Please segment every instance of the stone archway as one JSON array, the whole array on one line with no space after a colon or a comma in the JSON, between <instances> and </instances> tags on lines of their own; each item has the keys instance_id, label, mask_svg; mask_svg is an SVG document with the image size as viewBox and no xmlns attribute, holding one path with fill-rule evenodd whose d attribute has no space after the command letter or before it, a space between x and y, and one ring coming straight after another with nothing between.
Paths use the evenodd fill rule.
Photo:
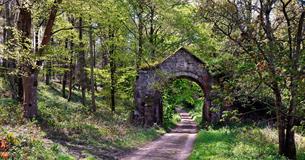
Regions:
<instances>
[{"instance_id":1,"label":"stone archway","mask_svg":"<svg viewBox=\"0 0 305 160\"><path fill-rule=\"evenodd\" d=\"M163 110L162 107L162 89L167 85L169 81L182 77L187 78L197 83L202 89L205 96L205 102L203 108L203 120L209 123L211 120L211 116L209 111L211 106L211 100L210 96L211 86L211 77L206 67L205 63L184 48L180 48L179 50L159 64L153 67L146 68L139 71L138 76L136 82L135 93L135 97L136 109L133 115L133 119L135 123L143 125L147 127L151 126L155 123L162 125Z\"/></svg>"}]
</instances>

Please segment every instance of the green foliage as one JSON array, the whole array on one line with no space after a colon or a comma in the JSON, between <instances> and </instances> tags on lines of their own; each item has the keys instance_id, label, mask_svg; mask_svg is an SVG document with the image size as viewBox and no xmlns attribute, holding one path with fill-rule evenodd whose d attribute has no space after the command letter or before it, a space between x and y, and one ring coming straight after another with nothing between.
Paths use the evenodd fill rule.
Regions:
<instances>
[{"instance_id":1,"label":"green foliage","mask_svg":"<svg viewBox=\"0 0 305 160\"><path fill-rule=\"evenodd\" d=\"M177 113L176 114L175 108L177 108L173 105L167 104L166 103L162 105L164 105L164 108L163 113L164 111L163 119L163 127L167 130L168 130L174 127L176 123L175 122L174 118Z\"/></svg>"},{"instance_id":2,"label":"green foliage","mask_svg":"<svg viewBox=\"0 0 305 160\"><path fill-rule=\"evenodd\" d=\"M254 126L245 126L247 127L224 128L216 129L218 130L211 129L207 131L203 130L198 134L195 144L194 149L189 159L191 160L208 159L230 160L249 159L260 159L265 160L282 159L284 160L285 158L279 156L277 153L276 139L274 142L269 136L275 131L269 130L266 133L265 129L258 128ZM299 154L300 158L303 155L300 149Z\"/></svg>"},{"instance_id":3,"label":"green foliage","mask_svg":"<svg viewBox=\"0 0 305 160\"><path fill-rule=\"evenodd\" d=\"M203 102L202 101L202 91L200 87L194 82L192 82L186 79L179 79L174 81L166 87L163 91L163 112L164 116L163 120L163 124L166 129L171 128L176 124L179 119L179 115L176 113L175 108L180 107L180 108L184 108L191 112L191 114L196 121L201 121L201 114L202 114L201 110Z\"/></svg>"},{"instance_id":4,"label":"green foliage","mask_svg":"<svg viewBox=\"0 0 305 160\"><path fill-rule=\"evenodd\" d=\"M276 80L279 84L283 100L283 106L288 106L292 95L289 90L291 75L296 71L291 71L291 63L288 57L288 48L285 24L278 26L279 31L274 30L276 38L284 42L277 42L277 47L269 46L257 24L238 25L232 21L244 16L235 15L239 13L233 3L223 1L207 6L202 4L209 1L191 2L172 0L140 1L136 0L121 1L109 0L101 1L91 0L64 1L59 6L59 12L53 29L52 44L43 47L42 54L33 54L33 40L22 38L20 31L13 27L4 26L12 32L12 37L4 44L0 44L0 59L10 59L16 62L16 67L4 73L14 75L27 73L23 69L24 65L37 69L37 61L42 60L47 63L39 74L40 79L49 69L58 78L69 69L70 60L77 71L77 56L80 51L89 52L89 40L88 27L93 27L93 36L96 46L94 75L98 86L96 97L98 111L92 114L87 107L79 104L81 92L75 88L71 103L60 97L60 83L54 83L50 86L39 85L39 116L36 123L42 127L28 127L40 133L46 133L48 137L58 140L64 140L76 144L91 145L97 148L107 149L112 148L131 148L157 137L163 132L155 129L145 129L132 127L127 121L130 113L134 108L133 103L134 83L136 78L135 61L140 60L141 65L149 67L160 62L178 48L182 46L187 47L205 62L217 85L213 86L213 93L216 93L212 103L215 107L210 111L218 112L236 100L247 105L250 97L254 100L260 100L273 106L273 93L270 88L272 77ZM201 133L198 137L203 139L203 146L207 142L214 143L207 145L211 152L220 155L215 158L249 159L268 159L277 158L274 151L274 145L266 146L257 141L263 141L260 132L256 129L252 131L247 129L244 134L234 129L219 129ZM176 106L188 109L195 121L200 124L202 119L203 93L198 85L190 81L178 79L172 82L163 92L164 127L168 129L174 126L179 120L179 116L175 111ZM34 139L21 137L16 139L23 142L21 147L14 143L13 136L8 136L15 146L16 158L41 159L70 159L70 156L61 151L62 146L55 144L47 147L43 136ZM0 125L6 125L11 126L13 130L24 124L21 105L9 98L10 92L0 78ZM31 7L34 31L38 31L49 15L50 8L53 6L54 0L34 1ZM305 102L305 77L301 75L298 82L296 115L304 118ZM271 58L274 63L277 76L273 77L267 69L261 50L271 54L276 53ZM237 110L223 111L222 121L238 121ZM109 112L110 96L110 90L115 87L116 113ZM144 20L143 42L139 42L139 16L140 12ZM82 42L78 36L78 20L81 16L84 21ZM214 26L218 24L225 31L230 31L230 39L227 38ZM305 64L305 55L302 51L299 62L300 72ZM139 43L143 43L143 55L135 56L139 51ZM295 128L298 133L304 133L304 121L301 126ZM238 28L247 28L248 35L244 37ZM110 71L114 68L114 85L111 85ZM202 23L202 19L207 15L212 23ZM225 138L223 142L210 142L220 137ZM74 45L70 50L69 45L65 46L67 41L72 41ZM237 45L230 40L235 39L244 47ZM252 34L257 36L253 39L245 39ZM109 59L114 63L115 67L110 68ZM76 74L74 84L80 83ZM88 153L88 160L95 157ZM296 23L292 23L291 29L294 30ZM259 46L253 42L257 37ZM297 6L292 6L293 10L297 12ZM90 71L87 64L85 68L86 72ZM86 62L92 60L86 55ZM283 20L282 16L273 20ZM85 47L78 46L81 41ZM266 150L261 152L260 145ZM274 14L275 18L282 14ZM254 143L247 143L250 139ZM244 19L238 23L244 23ZM298 17L289 15L287 17ZM253 19L251 23L257 22ZM90 105L89 100L86 104Z\"/></svg>"},{"instance_id":5,"label":"green foliage","mask_svg":"<svg viewBox=\"0 0 305 160\"><path fill-rule=\"evenodd\" d=\"M222 117L221 118L221 122L224 122L228 124L229 123L233 123L231 122L235 123L240 122L240 119L238 117L238 110L234 110L232 111L223 111Z\"/></svg>"},{"instance_id":6,"label":"green foliage","mask_svg":"<svg viewBox=\"0 0 305 160\"><path fill-rule=\"evenodd\" d=\"M115 76L116 98L119 107L120 105L125 106L123 113L127 111L126 110L130 111L134 109L133 104L133 98L134 84L136 75L136 71L131 67L123 67L117 69ZM104 97L102 98L110 100L110 95L111 79L109 71L109 67L108 67L104 69L94 69L95 77L96 75L96 82L100 82L99 83L103 88L103 90L97 93L97 96Z\"/></svg>"},{"instance_id":7,"label":"green foliage","mask_svg":"<svg viewBox=\"0 0 305 160\"><path fill-rule=\"evenodd\" d=\"M190 114L192 118L196 123L199 126L201 126L202 122L202 113L203 113L202 111L204 102L203 99L197 99L195 102L194 107L193 109L189 109L188 111Z\"/></svg>"}]
</instances>

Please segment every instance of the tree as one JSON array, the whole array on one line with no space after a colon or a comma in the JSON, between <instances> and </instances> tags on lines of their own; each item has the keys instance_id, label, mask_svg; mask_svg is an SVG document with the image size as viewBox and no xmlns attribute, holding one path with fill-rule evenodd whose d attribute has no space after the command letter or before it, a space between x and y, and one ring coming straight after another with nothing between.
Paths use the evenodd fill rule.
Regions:
<instances>
[{"instance_id":1,"label":"tree","mask_svg":"<svg viewBox=\"0 0 305 160\"><path fill-rule=\"evenodd\" d=\"M79 19L79 42L80 40L79 47L78 62L77 66L78 65L80 79L80 83L82 95L81 101L84 106L86 102L86 78L85 65L86 67L85 53L84 46L85 48L83 41L83 20L81 16Z\"/></svg>"},{"instance_id":2,"label":"tree","mask_svg":"<svg viewBox=\"0 0 305 160\"><path fill-rule=\"evenodd\" d=\"M22 72L23 98L24 117L29 118L34 118L37 114L38 111L37 102L38 70L37 66L33 65L32 60L21 63ZM31 36L32 20L32 16L31 11L28 7L26 3L22 1L19 5L20 9L19 17L18 21L17 28L21 33L21 37L23 45L23 51L29 53L33 51L30 46L31 43L30 40ZM50 40L52 30L55 20L58 9L58 4L60 4L62 0L55 0L53 6L51 7L49 16L41 44L41 46L44 46L48 44ZM41 65L41 61L36 61L37 65ZM43 47L39 51L38 55L42 53ZM35 4L35 2L32 3ZM22 54L28 54L24 53Z\"/></svg>"},{"instance_id":3,"label":"tree","mask_svg":"<svg viewBox=\"0 0 305 160\"><path fill-rule=\"evenodd\" d=\"M6 76L5 76L8 82L10 89L12 92L12 97L17 100L21 102L22 102L22 80L20 76L13 72L12 74L11 70L15 70L17 66L16 63L16 59L15 61L12 57L7 59L3 59L3 67L7 68L7 72ZM13 17L14 17L16 13L14 9L13 9L17 2L13 1L6 1L4 4L4 10L3 15L4 19L3 36L3 40L4 44L9 45L13 42L11 42L13 37L13 29L15 26L15 21Z\"/></svg>"},{"instance_id":4,"label":"tree","mask_svg":"<svg viewBox=\"0 0 305 160\"><path fill-rule=\"evenodd\" d=\"M300 69L301 57L303 57L302 52L304 16L304 9L295 1L290 0L286 1L282 0L264 1L260 0L254 2L250 0L246 1L224 1L209 0L202 1L201 12L205 20L213 24L215 31L220 34L225 36L239 48L241 54L246 55L257 65L257 71L260 76L260 80L271 89L274 99L274 104L276 113L279 139L279 153L286 156L291 159L296 159L296 153L293 128L298 117L303 114L299 109L302 90L298 89L301 83L300 77L302 73ZM284 99L284 92L289 92L289 99ZM242 56L237 53L236 57Z\"/></svg>"},{"instance_id":5,"label":"tree","mask_svg":"<svg viewBox=\"0 0 305 160\"><path fill-rule=\"evenodd\" d=\"M90 67L90 86L91 94L91 98L92 104L91 109L94 113L96 110L95 93L95 80L94 75L95 59L94 54L95 50L94 49L94 45L95 41L93 35L92 24L91 24L89 33L90 49L90 60L91 58Z\"/></svg>"}]
</instances>

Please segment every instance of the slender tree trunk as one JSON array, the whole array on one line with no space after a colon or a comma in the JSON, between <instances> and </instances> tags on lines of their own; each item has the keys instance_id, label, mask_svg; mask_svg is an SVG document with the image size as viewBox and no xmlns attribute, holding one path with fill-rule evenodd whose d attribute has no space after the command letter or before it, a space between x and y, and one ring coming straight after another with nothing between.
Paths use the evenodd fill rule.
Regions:
<instances>
[{"instance_id":1,"label":"slender tree trunk","mask_svg":"<svg viewBox=\"0 0 305 160\"><path fill-rule=\"evenodd\" d=\"M268 45L271 49L271 50L266 56L265 54L265 58L268 63L269 70L271 73L273 80L272 88L275 99L276 114L278 131L279 150L279 154L287 156L286 155L286 150L285 146L286 138L286 132L285 134L286 124L285 115L282 114L282 113L284 109L282 101L281 92L279 85L276 79L278 76L276 73L276 67L274 62L274 56L276 51L278 47L275 42L275 38L271 23L270 16L272 8L272 4L273 5L275 1L267 1L264 5L262 2L264 1L260 1L260 2L262 6L261 13L260 13L262 17L261 19L261 23L264 27L265 35L266 33L266 38L269 40Z\"/></svg>"},{"instance_id":2,"label":"slender tree trunk","mask_svg":"<svg viewBox=\"0 0 305 160\"><path fill-rule=\"evenodd\" d=\"M85 63L85 58L84 43L82 42L83 38L83 22L82 18L79 18L79 38L80 42L79 47L80 45L79 61L78 60L79 65L80 79L80 83L82 95L82 97L81 101L83 105L85 105L86 99L86 82Z\"/></svg>"},{"instance_id":3,"label":"slender tree trunk","mask_svg":"<svg viewBox=\"0 0 305 160\"><path fill-rule=\"evenodd\" d=\"M52 63L49 59L46 63L46 73L45 77L46 75L45 80L46 85L50 85L50 84L52 77L52 69L51 71L52 65ZM54 39L52 37L51 42L52 43L54 43Z\"/></svg>"},{"instance_id":4,"label":"slender tree trunk","mask_svg":"<svg viewBox=\"0 0 305 160\"><path fill-rule=\"evenodd\" d=\"M70 48L71 52L70 55L71 53L69 68L70 68L69 75L69 90L68 101L71 101L73 88L73 76L74 68L73 61L73 57L74 51L73 53L74 48L74 44L72 40L70 42Z\"/></svg>"},{"instance_id":5,"label":"slender tree trunk","mask_svg":"<svg viewBox=\"0 0 305 160\"><path fill-rule=\"evenodd\" d=\"M92 104L91 109L94 113L96 110L95 93L95 89L94 85L95 87L94 71L94 64L95 66L94 60L95 62L94 57L94 45L95 41L93 37L93 34L92 27L90 27L89 35L90 43L90 55L91 61L90 72L91 72L90 76L90 80L91 96L91 100Z\"/></svg>"},{"instance_id":6,"label":"slender tree trunk","mask_svg":"<svg viewBox=\"0 0 305 160\"><path fill-rule=\"evenodd\" d=\"M111 111L113 111L114 113L115 109L115 104L116 106L115 102L115 98L116 88L115 84L116 86L115 81L115 66L114 62L111 61L110 63L111 67L110 65L111 70L110 68L111 72Z\"/></svg>"},{"instance_id":7,"label":"slender tree trunk","mask_svg":"<svg viewBox=\"0 0 305 160\"><path fill-rule=\"evenodd\" d=\"M36 32L35 30L35 39L34 37L35 41L35 53L39 52L39 30L38 28Z\"/></svg>"},{"instance_id":8,"label":"slender tree trunk","mask_svg":"<svg viewBox=\"0 0 305 160\"><path fill-rule=\"evenodd\" d=\"M136 57L136 68L137 72L139 71L142 59L143 53L143 47L144 39L143 35L144 27L143 12L144 12L143 6L143 2L140 0L138 0L139 9L138 18L139 23L138 26L138 36L139 34L138 41L138 51Z\"/></svg>"},{"instance_id":9,"label":"slender tree trunk","mask_svg":"<svg viewBox=\"0 0 305 160\"><path fill-rule=\"evenodd\" d=\"M67 78L67 72L65 71L63 76L62 85L62 94L63 98L66 98L66 92Z\"/></svg>"},{"instance_id":10,"label":"slender tree trunk","mask_svg":"<svg viewBox=\"0 0 305 160\"><path fill-rule=\"evenodd\" d=\"M50 85L51 73L52 75L51 66L52 68L51 62L47 61L49 62L46 62L46 68L47 68L45 80L46 85Z\"/></svg>"},{"instance_id":11,"label":"slender tree trunk","mask_svg":"<svg viewBox=\"0 0 305 160\"><path fill-rule=\"evenodd\" d=\"M67 82L68 72L65 70L67 69L67 65L65 64L62 66L64 67L64 71L62 83L62 95L65 99L66 97L66 88ZM68 49L68 44L69 40L67 39L66 38L65 44L65 48Z\"/></svg>"},{"instance_id":12,"label":"slender tree trunk","mask_svg":"<svg viewBox=\"0 0 305 160\"><path fill-rule=\"evenodd\" d=\"M94 65L93 66L95 69L96 65L96 43L94 40L93 47L93 52L94 50L93 55L94 53L93 57L93 61ZM94 82L94 88L97 93L98 91L96 80Z\"/></svg>"},{"instance_id":13,"label":"slender tree trunk","mask_svg":"<svg viewBox=\"0 0 305 160\"><path fill-rule=\"evenodd\" d=\"M115 47L113 43L112 43L110 47L109 55L110 57L110 70L111 86L111 111L114 112L115 110L115 101L116 85L116 79L115 77L116 67L115 54L114 56ZM110 30L109 37L113 39L114 37L114 33L112 28L110 28Z\"/></svg>"},{"instance_id":14,"label":"slender tree trunk","mask_svg":"<svg viewBox=\"0 0 305 160\"><path fill-rule=\"evenodd\" d=\"M275 83L274 81L273 88L273 92L275 96L275 100L276 114L277 122L278 134L279 150L279 154L284 155L285 151L285 120L283 114L282 116L283 107L281 93L279 88L276 81Z\"/></svg>"},{"instance_id":15,"label":"slender tree trunk","mask_svg":"<svg viewBox=\"0 0 305 160\"><path fill-rule=\"evenodd\" d=\"M155 10L155 6L152 4L150 4L150 24L149 39L150 44L151 48L151 57L152 59L156 58L155 37L155 29L154 24Z\"/></svg>"}]
</instances>

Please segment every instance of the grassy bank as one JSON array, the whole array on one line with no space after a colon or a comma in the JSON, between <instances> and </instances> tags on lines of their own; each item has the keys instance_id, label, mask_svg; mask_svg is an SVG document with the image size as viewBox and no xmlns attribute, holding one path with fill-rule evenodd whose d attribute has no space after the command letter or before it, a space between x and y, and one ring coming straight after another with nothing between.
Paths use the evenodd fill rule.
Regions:
<instances>
[{"instance_id":1,"label":"grassy bank","mask_svg":"<svg viewBox=\"0 0 305 160\"><path fill-rule=\"evenodd\" d=\"M27 122L23 120L21 106L16 102L9 99L0 99L0 138L5 138L9 140L10 144L10 155L16 159L90 159L100 158L101 159L110 159L148 142L158 137L165 132L161 129L146 129L135 127L129 124L128 119L128 111L122 112L125 106L118 106L118 112L113 113L108 109L106 101L102 98L97 98L98 109L96 113L91 113L88 106L83 106L78 102L77 93L70 103L59 95L59 88L53 85L52 87L41 84L39 88L39 117L32 122Z\"/></svg>"},{"instance_id":2,"label":"grassy bank","mask_svg":"<svg viewBox=\"0 0 305 160\"><path fill-rule=\"evenodd\" d=\"M191 160L241 160L254 160L258 159L262 160L266 160L285 159L277 154L277 145L275 145L277 141L276 131L269 128L261 128L248 126L246 127L224 128L216 129L212 129L208 131L204 130L200 131L197 136L192 154L189 158ZM305 159L305 138L303 137L297 136L298 159L302 160Z\"/></svg>"}]
</instances>

